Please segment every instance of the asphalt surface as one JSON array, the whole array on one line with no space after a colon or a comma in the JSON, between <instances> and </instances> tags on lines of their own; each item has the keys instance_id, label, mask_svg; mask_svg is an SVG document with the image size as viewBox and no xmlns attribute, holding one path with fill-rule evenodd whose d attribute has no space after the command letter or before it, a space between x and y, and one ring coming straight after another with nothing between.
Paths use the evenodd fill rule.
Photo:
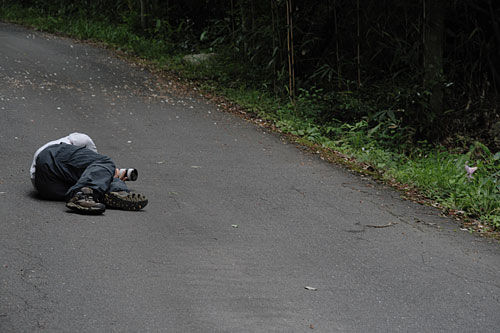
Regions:
<instances>
[{"instance_id":1,"label":"asphalt surface","mask_svg":"<svg viewBox=\"0 0 500 333\"><path fill-rule=\"evenodd\" d=\"M439 216L439 211L400 199L398 193L330 164L237 117L223 112L195 92L190 98L176 93L174 81L162 80L138 66L129 65L104 49L2 23L0 27L0 332L314 332L498 332L500 328L500 246L463 231L455 221ZM111 156L120 167L136 167L140 178L129 187L148 195L150 202L143 212L106 211L103 216L88 217L68 212L63 202L41 201L34 195L28 174L33 152L46 142L76 131L90 134L101 153Z\"/></svg>"}]
</instances>

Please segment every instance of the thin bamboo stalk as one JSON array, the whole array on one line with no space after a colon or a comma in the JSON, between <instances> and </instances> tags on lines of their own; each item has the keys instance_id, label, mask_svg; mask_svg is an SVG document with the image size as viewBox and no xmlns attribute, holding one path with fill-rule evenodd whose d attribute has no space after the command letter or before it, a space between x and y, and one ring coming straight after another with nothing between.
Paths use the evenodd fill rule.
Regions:
<instances>
[{"instance_id":1,"label":"thin bamboo stalk","mask_svg":"<svg viewBox=\"0 0 500 333\"><path fill-rule=\"evenodd\" d=\"M272 62L273 72L273 89L275 93L277 92L276 71L277 68L276 63L276 57L275 53L276 47L276 37L275 39L276 31L276 27L274 9L274 1L276 0L270 0L271 10L272 30L272 42L273 46L272 53L272 58L273 64Z\"/></svg>"},{"instance_id":2,"label":"thin bamboo stalk","mask_svg":"<svg viewBox=\"0 0 500 333\"><path fill-rule=\"evenodd\" d=\"M340 62L339 45L338 25L337 18L336 0L334 0L333 6L335 7L333 8L334 14L334 22L335 40L336 52L337 72L337 76L338 88L341 89L341 66Z\"/></svg>"},{"instance_id":3,"label":"thin bamboo stalk","mask_svg":"<svg viewBox=\"0 0 500 333\"><path fill-rule=\"evenodd\" d=\"M292 8L292 0L286 0L287 20L287 31L288 29L287 38L288 59L289 79L289 96L293 104L295 100L295 86L294 63L294 59L293 52L294 54L293 41L293 31Z\"/></svg>"},{"instance_id":4,"label":"thin bamboo stalk","mask_svg":"<svg viewBox=\"0 0 500 333\"><path fill-rule=\"evenodd\" d=\"M234 0L230 0L231 12L231 19L232 35L233 43L234 43L236 39L235 36L235 27L234 10Z\"/></svg>"},{"instance_id":5,"label":"thin bamboo stalk","mask_svg":"<svg viewBox=\"0 0 500 333\"><path fill-rule=\"evenodd\" d=\"M425 58L426 39L425 37L427 32L426 31L427 20L426 11L426 0L422 0L422 68L424 72L424 75L422 75L422 86L425 91L426 85L425 75L426 67L426 56Z\"/></svg>"},{"instance_id":6,"label":"thin bamboo stalk","mask_svg":"<svg viewBox=\"0 0 500 333\"><path fill-rule=\"evenodd\" d=\"M361 74L360 55L360 45L361 41L360 32L360 2L361 1L357 0L357 88L360 89L361 87Z\"/></svg>"},{"instance_id":7,"label":"thin bamboo stalk","mask_svg":"<svg viewBox=\"0 0 500 333\"><path fill-rule=\"evenodd\" d=\"M294 36L293 32L294 28L293 23L293 13L292 0L290 0L290 26L291 46L291 50L292 70L292 99L294 102L295 98L295 89L296 91L295 84L295 58L294 53L295 55L294 48Z\"/></svg>"}]
</instances>

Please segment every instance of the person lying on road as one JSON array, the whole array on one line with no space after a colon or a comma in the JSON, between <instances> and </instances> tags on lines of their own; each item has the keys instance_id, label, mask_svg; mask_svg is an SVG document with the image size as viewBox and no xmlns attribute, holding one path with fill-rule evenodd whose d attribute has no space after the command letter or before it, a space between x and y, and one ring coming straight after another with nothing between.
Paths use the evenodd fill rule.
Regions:
<instances>
[{"instance_id":1,"label":"person lying on road","mask_svg":"<svg viewBox=\"0 0 500 333\"><path fill-rule=\"evenodd\" d=\"M134 211L144 208L147 204L148 200L145 195L130 191L123 180L127 180L126 175L120 172L109 157L99 154L93 141L88 135L80 133L72 133L68 136L46 143L35 152L30 170L31 181L41 197L50 200L64 200L68 208L80 214L102 214L106 208L120 209Z\"/></svg>"}]
</instances>

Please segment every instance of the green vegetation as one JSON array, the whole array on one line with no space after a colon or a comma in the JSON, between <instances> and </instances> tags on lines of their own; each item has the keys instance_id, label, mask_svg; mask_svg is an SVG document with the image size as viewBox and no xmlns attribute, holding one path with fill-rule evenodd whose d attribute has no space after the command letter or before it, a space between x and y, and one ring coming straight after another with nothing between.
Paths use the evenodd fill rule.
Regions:
<instances>
[{"instance_id":1,"label":"green vegetation","mask_svg":"<svg viewBox=\"0 0 500 333\"><path fill-rule=\"evenodd\" d=\"M42 30L64 34L81 39L102 42L121 51L145 59L156 68L177 73L183 77L197 82L203 90L214 93L240 105L293 139L317 150L340 152L349 161L356 160L358 171L372 174L394 184L408 184L445 209L466 217L479 220L500 232L500 131L500 125L497 103L497 68L482 59L473 59L476 54L491 47L496 42L485 37L487 29L472 19L462 17L459 9L469 8L469 14L485 15L498 11L497 7L488 9L467 1L452 2L456 20L464 19L462 29L455 31L454 47L441 62L440 77L430 77L421 66L419 58L429 56L421 52L420 39L430 33L418 25L418 2L408 0L400 2L393 10L373 8L366 0L354 8L340 0L326 1L312 9L293 9L297 24L295 68L292 72L288 56L291 50L286 42L291 26L280 14L288 1L242 1L235 7L206 9L213 1L185 1L198 6L191 19L181 5L161 7L157 1L114 1L111 6L103 0L92 2L75 1L70 4L63 1L4 1L0 11L0 19L32 26ZM201 64L189 64L181 60L185 54L216 52L216 56ZM361 27L364 32L366 54L348 53L348 49L355 50ZM327 24L332 25L339 38L327 40L320 30ZM469 179L465 165L479 167ZM368 19L369 14L375 16L363 26L359 21ZM343 17L337 12L346 4ZM408 14L402 22L398 17L402 13ZM350 29L358 33L356 37L346 32ZM356 17L361 14L361 18L349 21L350 16ZM386 8L392 1L382 1ZM316 14L317 22L309 21ZM465 46L471 40L475 46Z\"/></svg>"}]
</instances>

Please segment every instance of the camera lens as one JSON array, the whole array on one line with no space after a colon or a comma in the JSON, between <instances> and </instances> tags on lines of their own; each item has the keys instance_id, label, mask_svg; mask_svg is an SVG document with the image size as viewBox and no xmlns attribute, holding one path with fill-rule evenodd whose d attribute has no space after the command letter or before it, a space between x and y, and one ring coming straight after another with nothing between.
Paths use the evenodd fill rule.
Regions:
<instances>
[{"instance_id":1,"label":"camera lens","mask_svg":"<svg viewBox=\"0 0 500 333\"><path fill-rule=\"evenodd\" d=\"M120 178L125 177L127 177L127 180L130 181L136 181L138 177L138 173L137 169L131 168L127 169L120 169L119 172Z\"/></svg>"},{"instance_id":2,"label":"camera lens","mask_svg":"<svg viewBox=\"0 0 500 333\"><path fill-rule=\"evenodd\" d=\"M136 181L138 176L138 172L137 169L132 169L132 168L127 170L127 178L131 181Z\"/></svg>"}]
</instances>

